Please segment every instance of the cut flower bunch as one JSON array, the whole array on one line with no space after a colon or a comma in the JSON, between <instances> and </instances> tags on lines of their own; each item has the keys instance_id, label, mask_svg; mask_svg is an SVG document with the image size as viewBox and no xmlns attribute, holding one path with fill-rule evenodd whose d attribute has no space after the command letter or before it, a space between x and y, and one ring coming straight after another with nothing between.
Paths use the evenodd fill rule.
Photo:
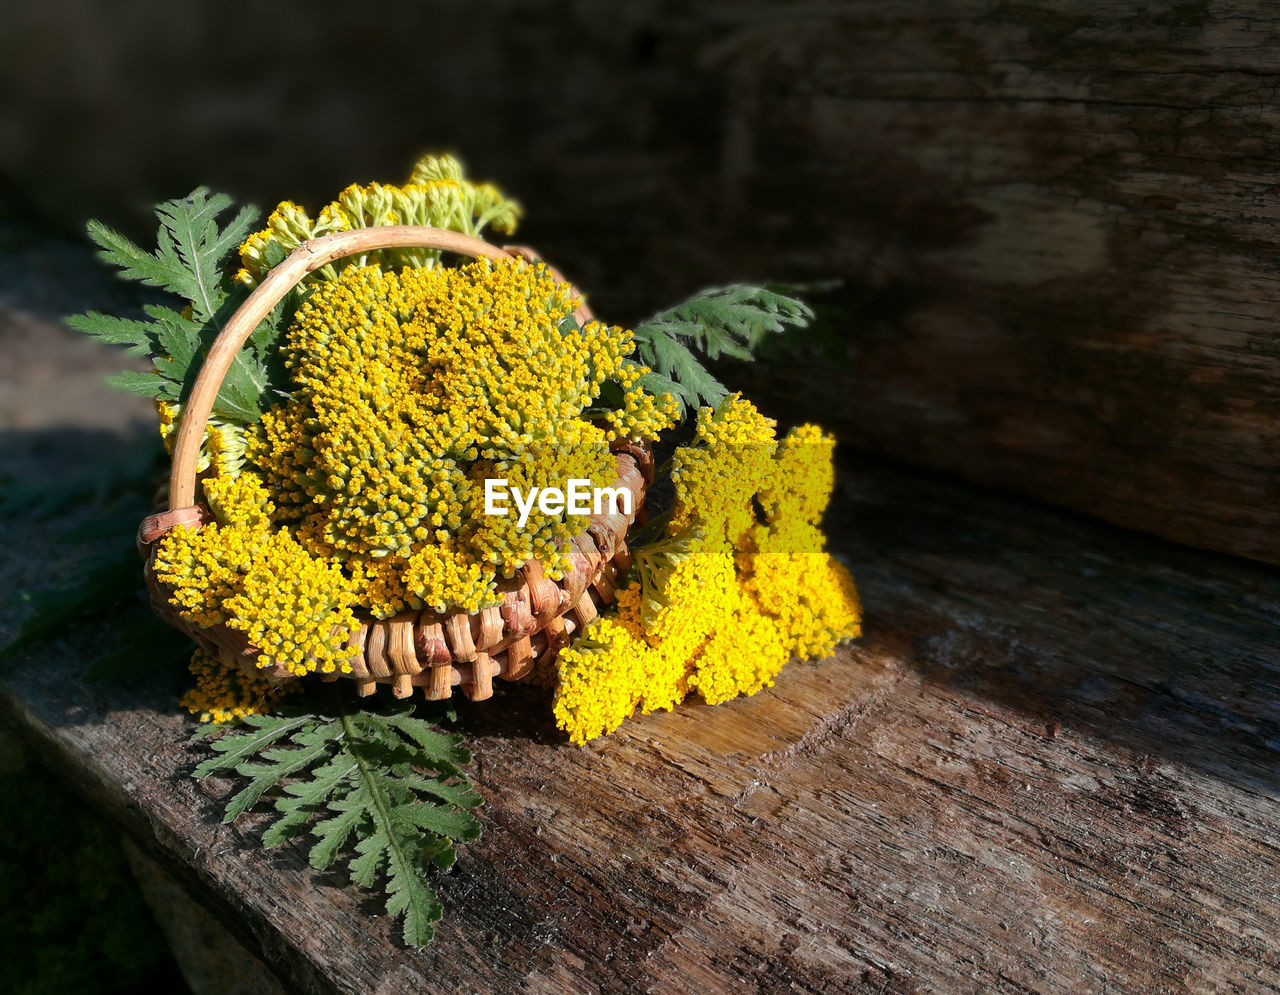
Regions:
<instances>
[{"instance_id":1,"label":"cut flower bunch","mask_svg":"<svg viewBox=\"0 0 1280 995\"><path fill-rule=\"evenodd\" d=\"M91 313L71 319L75 328L150 357L152 370L121 376L120 384L154 399L161 435L174 458L169 511L148 518L139 534L157 611L197 642L185 706L210 725L247 722L251 732L213 736L214 757L198 771L250 778L229 809L229 819L270 795L278 814L268 844L310 829L318 868L353 846L352 877L366 886L385 879L390 913L403 913L407 942L426 943L441 909L424 876L426 865L448 866L454 842L478 834L461 745L407 710L355 709L338 695L337 719L287 702L308 675L355 678L361 695L386 682L397 696L447 697L454 683L474 698L488 697L492 675L551 687L554 719L575 744L612 732L632 714L671 708L692 693L711 706L767 687L792 657L822 657L859 632L860 610L850 573L827 552L819 523L832 493L834 439L809 424L785 432L704 369L703 358L749 360L764 337L806 325L813 315L802 302L768 288L737 286L705 291L629 330L596 320L579 292L528 249L502 250L479 239L486 229L510 234L521 208L493 185L472 183L454 158L427 156L403 185L351 185L315 214L284 201L256 231L251 208L218 225L230 199L201 190L160 206L157 247L148 252L97 222L89 233L121 275L170 293L176 303L147 305L141 320ZM485 483L500 480L521 490L567 488L574 482L627 492L635 507L585 517L541 502L524 517L488 513Z\"/></svg>"}]
</instances>

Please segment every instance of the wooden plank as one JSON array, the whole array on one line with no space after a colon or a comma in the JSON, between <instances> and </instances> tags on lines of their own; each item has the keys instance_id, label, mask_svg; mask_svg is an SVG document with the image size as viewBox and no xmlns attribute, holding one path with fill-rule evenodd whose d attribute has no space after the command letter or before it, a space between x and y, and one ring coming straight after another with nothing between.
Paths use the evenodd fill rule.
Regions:
<instances>
[{"instance_id":1,"label":"wooden plank","mask_svg":"<svg viewBox=\"0 0 1280 995\"><path fill-rule=\"evenodd\" d=\"M755 387L839 422L845 436L879 452L1020 491L1192 544L1280 562L1280 350L1273 326L1280 279L1275 253L1277 168L1275 78L1280 62L1275 25L1258 4L1067 3L1038 5L973 2L949 6L946 19L929 16L930 4L843 4L810 18L777 10L737 29L730 70L743 86L729 110L743 154L728 165L744 216L768 220L733 230L748 247L769 238L755 270L780 264L815 275L828 267L845 278L849 370L837 375L797 369L784 379L762 372ZM750 255L730 249L731 267L747 269Z\"/></svg>"},{"instance_id":2,"label":"wooden plank","mask_svg":"<svg viewBox=\"0 0 1280 995\"><path fill-rule=\"evenodd\" d=\"M255 821L230 829L217 824L219 789L184 777L197 756L183 744L186 726L165 689L86 689L75 680L75 642L41 655L6 683L4 714L133 833L292 985L314 991L555 989L603 982L607 989L738 984L844 991L863 981L884 990L1026 988L1063 991L1164 987L1272 989L1280 985L1280 927L1277 662L1280 580L1272 572L1161 546L881 469L849 470L841 546L852 558L868 608L868 636L822 664L792 664L768 693L716 709L690 705L628 724L618 735L583 750L567 746L549 725L545 700L529 689L504 689L491 701L462 707L461 726L476 749L487 833L440 882L450 912L436 944L420 955L397 949L395 927L338 878L306 871L301 848L268 855L255 847Z\"/></svg>"},{"instance_id":3,"label":"wooden plank","mask_svg":"<svg viewBox=\"0 0 1280 995\"><path fill-rule=\"evenodd\" d=\"M27 655L0 688L0 717L101 808L293 991L390 992L721 989L730 985L797 991L1040 990L1280 988L1280 772L1280 578L1275 571L1150 540L883 465L846 463L830 529L857 574L867 610L867 636L829 661L791 664L771 691L714 709L692 704L627 724L617 735L580 750L562 741L537 690L502 687L489 702L460 703L460 727L474 747L486 832L438 882L449 912L434 946L415 954L396 945L397 926L340 876L308 871L301 846L268 853L257 847L260 818L226 828L218 820L227 784L195 783L187 776L198 757L172 687L85 687L76 675L96 635L84 630ZM56 432L32 424L4 429L0 470L49 474L52 455L81 451L100 438L75 424L103 427L136 411L123 401L118 409L50 404L40 410ZM0 529L0 588L28 587L68 557L52 534L9 524ZM40 348L22 353L30 376L57 362L61 332L44 325ZM41 322L0 317L0 350L28 346ZM18 611L4 606L0 638L10 632Z\"/></svg>"},{"instance_id":4,"label":"wooden plank","mask_svg":"<svg viewBox=\"0 0 1280 995\"><path fill-rule=\"evenodd\" d=\"M153 0L155 31L144 32L82 0L0 10L0 31L25 40L0 67L0 84L25 97L1 109L0 166L26 198L73 226L87 213L152 228L134 207L207 181L271 204L285 195L315 207L351 180L398 177L419 143L454 147L529 203L527 238L592 292L601 315L633 318L709 281L754 278L842 278L849 369L796 370L759 385L809 405L860 447L1007 487L1188 543L1280 562L1280 348L1273 324L1280 279L1275 245L1279 47L1272 9L1260 0L1154 5L1133 0L1069 0L1047 4L898 0L767 3L739 0L695 7L635 0L616 18L587 3L533 10L512 0L489 0L433 11L424 29L380 33L377 44L353 45L342 11L244 30L219 4L193 4L180 24ZM343 73L310 75L300 101L294 64L277 56L284 35L320 65L342 63ZM424 16L418 3L385 0L382 23L411 25ZM93 148L93 184L84 184L84 148ZM422 58L422 35L450 39ZM377 80L378 101L350 80Z\"/></svg>"}]
</instances>

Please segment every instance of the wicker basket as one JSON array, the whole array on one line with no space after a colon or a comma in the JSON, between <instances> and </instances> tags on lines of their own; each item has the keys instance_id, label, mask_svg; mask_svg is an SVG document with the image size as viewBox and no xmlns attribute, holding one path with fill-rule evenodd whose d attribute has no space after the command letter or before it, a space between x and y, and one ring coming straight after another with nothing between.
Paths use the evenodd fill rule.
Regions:
<instances>
[{"instance_id":1,"label":"wicker basket","mask_svg":"<svg viewBox=\"0 0 1280 995\"><path fill-rule=\"evenodd\" d=\"M473 614L408 611L380 621L357 611L361 625L351 634L352 673L358 695L368 695L380 684L388 684L396 697L408 697L418 685L429 699L449 698L455 685L474 701L491 697L494 677L515 681L527 676L538 662L552 660L577 628L596 618L598 604L613 602L616 581L631 565L625 537L653 480L653 461L646 445L624 443L614 446L618 485L631 490L633 514L587 515L584 531L572 540L572 569L558 582L545 577L538 562L529 562L511 578L498 581L502 603ZM438 249L472 257L535 259L527 247L498 248L480 239L428 227L386 226L331 234L303 244L271 272L231 318L211 346L180 418L170 475L168 509L144 519L137 534L153 608L160 617L228 664L259 675L289 677L282 667L258 668L258 652L243 633L220 624L205 629L180 616L170 602L171 590L158 580L153 569L156 545L166 532L179 524L199 527L213 520L209 509L195 502L199 452L214 400L237 350L280 299L309 273L341 257L381 249L414 247ZM581 323L592 316L584 305L575 315Z\"/></svg>"}]
</instances>

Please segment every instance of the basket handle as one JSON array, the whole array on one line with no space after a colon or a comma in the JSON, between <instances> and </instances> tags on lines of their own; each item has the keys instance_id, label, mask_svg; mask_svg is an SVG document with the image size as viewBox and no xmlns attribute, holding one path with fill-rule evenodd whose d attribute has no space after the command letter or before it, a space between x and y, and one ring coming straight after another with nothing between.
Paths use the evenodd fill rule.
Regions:
<instances>
[{"instance_id":1,"label":"basket handle","mask_svg":"<svg viewBox=\"0 0 1280 995\"><path fill-rule=\"evenodd\" d=\"M236 353L272 308L309 273L335 260L353 254L391 248L422 248L437 249L477 258L505 259L532 257L530 250L513 248L510 253L477 237L425 226L392 226L353 229L306 241L276 266L234 313L211 345L181 414L175 442L169 484L169 511L173 512L194 505L199 453L213 404Z\"/></svg>"}]
</instances>

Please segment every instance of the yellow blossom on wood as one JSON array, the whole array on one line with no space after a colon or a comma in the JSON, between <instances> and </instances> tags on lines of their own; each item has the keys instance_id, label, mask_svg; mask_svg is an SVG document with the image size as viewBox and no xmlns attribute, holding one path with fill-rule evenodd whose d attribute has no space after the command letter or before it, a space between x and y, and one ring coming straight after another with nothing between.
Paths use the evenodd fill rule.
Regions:
<instances>
[{"instance_id":1,"label":"yellow blossom on wood","mask_svg":"<svg viewBox=\"0 0 1280 995\"><path fill-rule=\"evenodd\" d=\"M189 669L195 680L195 687L185 693L179 703L202 722L223 723L236 721L250 715L268 713L283 697L298 690L297 681L277 682L264 677L245 673L237 667L229 667L204 650L198 649L193 654Z\"/></svg>"},{"instance_id":2,"label":"yellow blossom on wood","mask_svg":"<svg viewBox=\"0 0 1280 995\"><path fill-rule=\"evenodd\" d=\"M838 644L858 636L861 631L861 609L855 585L848 569L826 552L796 552L789 542L779 551L771 551L766 543L764 550L750 554L750 572L745 575L745 587L760 610L775 620L791 654L812 659L829 655Z\"/></svg>"},{"instance_id":3,"label":"yellow blossom on wood","mask_svg":"<svg viewBox=\"0 0 1280 995\"><path fill-rule=\"evenodd\" d=\"M567 649L561 651L558 662L559 678L553 709L558 725L567 731L572 741L581 744L613 730L634 712L645 690L648 676L653 669L654 651L622 625L610 619L599 619Z\"/></svg>"},{"instance_id":4,"label":"yellow blossom on wood","mask_svg":"<svg viewBox=\"0 0 1280 995\"><path fill-rule=\"evenodd\" d=\"M749 696L772 684L776 675L793 655L776 621L760 611L754 602L747 598L741 598L738 605L722 621L692 661L693 671L688 684L711 706L739 696Z\"/></svg>"},{"instance_id":5,"label":"yellow blossom on wood","mask_svg":"<svg viewBox=\"0 0 1280 995\"><path fill-rule=\"evenodd\" d=\"M674 459L675 502L666 537L633 548L631 583L619 592L614 611L593 623L568 656L571 680L562 664L556 700L557 718L576 743L613 729L631 714L672 707L693 690L710 705L753 694L770 685L791 657L821 657L860 633L860 608L850 572L825 551L825 539L818 525L832 492L834 439L813 426L802 426L775 443L773 423L736 395L719 408L701 410L695 442L678 450Z\"/></svg>"}]
</instances>

